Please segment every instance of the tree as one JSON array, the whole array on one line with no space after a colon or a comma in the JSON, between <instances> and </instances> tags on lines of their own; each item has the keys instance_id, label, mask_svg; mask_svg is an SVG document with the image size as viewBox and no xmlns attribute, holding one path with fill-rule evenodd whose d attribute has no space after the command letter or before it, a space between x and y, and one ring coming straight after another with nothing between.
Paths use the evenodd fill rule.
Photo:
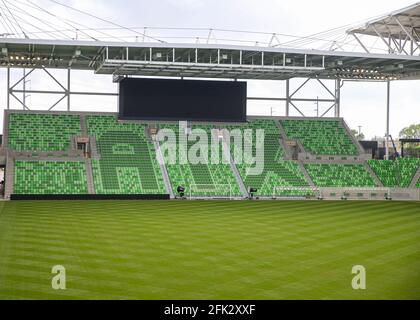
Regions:
<instances>
[{"instance_id":1,"label":"tree","mask_svg":"<svg viewBox=\"0 0 420 320\"><path fill-rule=\"evenodd\" d=\"M420 139L420 124L413 124L409 126L402 129L399 134L399 137L405 139L413 138Z\"/></svg>"},{"instance_id":2,"label":"tree","mask_svg":"<svg viewBox=\"0 0 420 320\"><path fill-rule=\"evenodd\" d=\"M361 132L359 133L357 130L353 129L352 128L351 132L354 137L358 140L361 141L359 140L363 140L365 139L365 135Z\"/></svg>"},{"instance_id":3,"label":"tree","mask_svg":"<svg viewBox=\"0 0 420 320\"><path fill-rule=\"evenodd\" d=\"M409 126L402 129L399 134L399 138L402 139L420 139L420 124L413 124ZM419 156L420 154L420 144L418 143L406 143L404 146L404 154L407 154L413 156Z\"/></svg>"}]
</instances>

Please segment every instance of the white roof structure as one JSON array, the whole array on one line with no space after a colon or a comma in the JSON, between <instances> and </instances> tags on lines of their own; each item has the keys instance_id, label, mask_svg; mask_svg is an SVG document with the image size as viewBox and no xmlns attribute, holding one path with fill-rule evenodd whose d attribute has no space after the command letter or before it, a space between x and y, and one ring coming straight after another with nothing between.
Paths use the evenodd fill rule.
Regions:
<instances>
[{"instance_id":1,"label":"white roof structure","mask_svg":"<svg viewBox=\"0 0 420 320\"><path fill-rule=\"evenodd\" d=\"M348 31L361 45L359 52L349 50L342 41L321 39L321 33L305 37L297 37L276 33L216 29L172 28L129 28L87 13L55 0L44 0L44 6L29 0L2 0L0 4L0 67L32 69L58 68L65 69L91 70L101 74L178 77L282 80L299 77L325 79L380 80L420 79L420 49L419 45L420 3L395 12ZM90 28L68 18L49 11L48 3L64 7L66 11L81 15L80 21L95 20L104 23L106 27ZM360 35L379 38L394 48L379 53L370 51L361 41ZM315 41L323 41L322 49L309 47ZM201 36L190 36L197 32ZM1 33L2 25L5 32Z\"/></svg>"},{"instance_id":2,"label":"white roof structure","mask_svg":"<svg viewBox=\"0 0 420 320\"><path fill-rule=\"evenodd\" d=\"M15 68L49 68L91 70L100 74L218 78L283 80L297 77L305 77L325 79L388 80L411 79L420 79L420 57L394 54L380 54L299 49L211 44L155 43L135 43L90 41L22 39L0 38L0 66Z\"/></svg>"},{"instance_id":3,"label":"white roof structure","mask_svg":"<svg viewBox=\"0 0 420 320\"><path fill-rule=\"evenodd\" d=\"M363 44L363 41L356 35L363 35L375 37L379 37L388 49L388 53L420 56L420 2L419 2L408 7L398 10L374 19L354 28L348 30L348 33L354 35L366 52L370 52L367 45Z\"/></svg>"}]
</instances>

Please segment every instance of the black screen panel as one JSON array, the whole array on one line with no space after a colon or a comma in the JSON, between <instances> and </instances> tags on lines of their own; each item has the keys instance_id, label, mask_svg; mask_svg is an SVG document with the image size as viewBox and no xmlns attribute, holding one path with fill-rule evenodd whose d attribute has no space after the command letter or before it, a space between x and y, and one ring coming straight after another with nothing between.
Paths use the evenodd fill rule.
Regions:
<instances>
[{"instance_id":1,"label":"black screen panel","mask_svg":"<svg viewBox=\"0 0 420 320\"><path fill-rule=\"evenodd\" d=\"M119 118L125 120L179 120L202 121L246 122L247 82L229 81L174 80L169 79L126 78L120 82L119 103Z\"/></svg>"}]
</instances>

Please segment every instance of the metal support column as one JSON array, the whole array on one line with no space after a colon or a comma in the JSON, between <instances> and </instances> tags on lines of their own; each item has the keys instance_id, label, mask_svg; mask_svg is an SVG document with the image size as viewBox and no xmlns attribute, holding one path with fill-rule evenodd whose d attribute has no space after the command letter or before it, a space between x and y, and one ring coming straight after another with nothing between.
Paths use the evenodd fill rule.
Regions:
<instances>
[{"instance_id":1,"label":"metal support column","mask_svg":"<svg viewBox=\"0 0 420 320\"><path fill-rule=\"evenodd\" d=\"M10 109L10 68L8 65L7 70L7 109Z\"/></svg>"},{"instance_id":2,"label":"metal support column","mask_svg":"<svg viewBox=\"0 0 420 320\"><path fill-rule=\"evenodd\" d=\"M334 111L335 117L340 117L340 111L341 93L341 79L336 79L336 81L335 88L336 86L335 95L335 113Z\"/></svg>"},{"instance_id":3,"label":"metal support column","mask_svg":"<svg viewBox=\"0 0 420 320\"><path fill-rule=\"evenodd\" d=\"M70 101L71 79L71 70L72 69L68 68L67 77L67 111L70 111Z\"/></svg>"},{"instance_id":4,"label":"metal support column","mask_svg":"<svg viewBox=\"0 0 420 320\"><path fill-rule=\"evenodd\" d=\"M386 119L386 128L385 147L385 159L388 160L389 160L389 127L390 121L390 80L387 80L387 100Z\"/></svg>"},{"instance_id":5,"label":"metal support column","mask_svg":"<svg viewBox=\"0 0 420 320\"><path fill-rule=\"evenodd\" d=\"M288 78L286 81L286 114L287 118L289 116L290 104L290 81Z\"/></svg>"},{"instance_id":6,"label":"metal support column","mask_svg":"<svg viewBox=\"0 0 420 320\"><path fill-rule=\"evenodd\" d=\"M24 67L23 72L23 79L24 79L22 83L23 85L22 99L23 105L23 109L25 109L26 103L26 81L27 83L26 78L26 70Z\"/></svg>"}]
</instances>

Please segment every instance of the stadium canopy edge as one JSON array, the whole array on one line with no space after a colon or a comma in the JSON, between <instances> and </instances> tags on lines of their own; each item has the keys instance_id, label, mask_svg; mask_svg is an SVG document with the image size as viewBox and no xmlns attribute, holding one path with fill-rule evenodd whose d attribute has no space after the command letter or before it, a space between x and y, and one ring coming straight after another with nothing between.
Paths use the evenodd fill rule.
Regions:
<instances>
[{"instance_id":1,"label":"stadium canopy edge","mask_svg":"<svg viewBox=\"0 0 420 320\"><path fill-rule=\"evenodd\" d=\"M166 43L144 43L58 40L22 39L0 38L0 67L9 68L25 68L29 69L48 68L83 70L90 70L100 74L204 78L251 79L283 80L298 77L328 79L345 79L369 81L420 79L420 56L411 55L383 54L360 52L349 52L283 48L279 47L242 46L234 45Z\"/></svg>"}]
</instances>

